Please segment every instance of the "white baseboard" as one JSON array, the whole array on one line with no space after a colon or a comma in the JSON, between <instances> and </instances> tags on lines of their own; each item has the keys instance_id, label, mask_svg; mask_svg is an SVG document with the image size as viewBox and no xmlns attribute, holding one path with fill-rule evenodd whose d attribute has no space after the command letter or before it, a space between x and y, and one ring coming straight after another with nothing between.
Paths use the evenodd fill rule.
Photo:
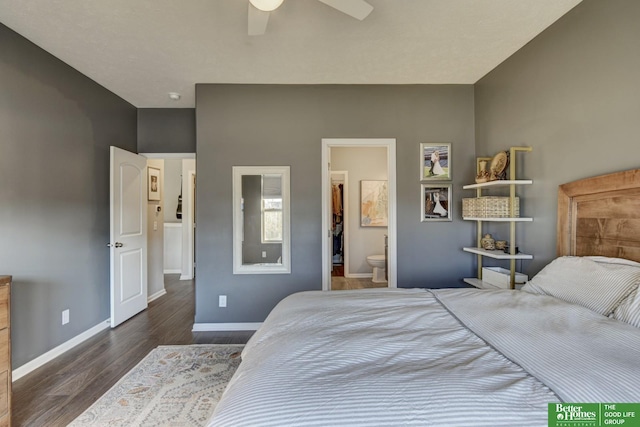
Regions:
<instances>
[{"instance_id":1,"label":"white baseboard","mask_svg":"<svg viewBox=\"0 0 640 427\"><path fill-rule=\"evenodd\" d=\"M163 269L163 274L180 274L182 273L182 269L165 269L164 271Z\"/></svg>"},{"instance_id":2,"label":"white baseboard","mask_svg":"<svg viewBox=\"0 0 640 427\"><path fill-rule=\"evenodd\" d=\"M187 275L182 274L179 279L180 281L187 280L192 280L193 278L193 276Z\"/></svg>"},{"instance_id":3,"label":"white baseboard","mask_svg":"<svg viewBox=\"0 0 640 427\"><path fill-rule=\"evenodd\" d=\"M165 288L164 288L150 296L148 296L148 303L149 303L159 298L167 293Z\"/></svg>"},{"instance_id":4,"label":"white baseboard","mask_svg":"<svg viewBox=\"0 0 640 427\"><path fill-rule=\"evenodd\" d=\"M58 346L36 358L17 368L12 371L12 382L14 382L64 353L102 331L110 327L110 319L106 320L78 335Z\"/></svg>"},{"instance_id":5,"label":"white baseboard","mask_svg":"<svg viewBox=\"0 0 640 427\"><path fill-rule=\"evenodd\" d=\"M257 330L262 324L262 322L256 322L254 323L194 323L192 331L195 332L222 331L240 331Z\"/></svg>"},{"instance_id":6,"label":"white baseboard","mask_svg":"<svg viewBox=\"0 0 640 427\"><path fill-rule=\"evenodd\" d=\"M345 277L348 278L372 278L374 274L370 273L348 273L350 274L345 274Z\"/></svg>"}]
</instances>

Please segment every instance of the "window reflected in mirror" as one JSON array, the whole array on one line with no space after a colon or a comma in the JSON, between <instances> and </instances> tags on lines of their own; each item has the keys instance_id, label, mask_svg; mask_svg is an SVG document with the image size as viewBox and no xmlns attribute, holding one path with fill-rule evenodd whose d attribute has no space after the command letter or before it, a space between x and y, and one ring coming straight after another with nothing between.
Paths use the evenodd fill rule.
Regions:
<instances>
[{"instance_id":1,"label":"window reflected in mirror","mask_svg":"<svg viewBox=\"0 0 640 427\"><path fill-rule=\"evenodd\" d=\"M288 219L289 167L234 167L234 274L286 273L290 272L289 259Z\"/></svg>"},{"instance_id":2,"label":"window reflected in mirror","mask_svg":"<svg viewBox=\"0 0 640 427\"><path fill-rule=\"evenodd\" d=\"M262 243L281 243L283 238L282 209L283 211L282 194L282 175L264 175L262 178Z\"/></svg>"}]
</instances>

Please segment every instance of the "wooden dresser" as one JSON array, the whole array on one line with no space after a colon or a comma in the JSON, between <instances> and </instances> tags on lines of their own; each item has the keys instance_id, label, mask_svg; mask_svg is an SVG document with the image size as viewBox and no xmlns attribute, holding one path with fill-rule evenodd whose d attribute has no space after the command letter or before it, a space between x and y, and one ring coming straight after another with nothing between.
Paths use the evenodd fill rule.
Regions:
<instances>
[{"instance_id":1,"label":"wooden dresser","mask_svg":"<svg viewBox=\"0 0 640 427\"><path fill-rule=\"evenodd\" d=\"M10 294L11 276L0 276L0 427L10 426L11 422L11 387L12 383L11 376L11 355L10 332Z\"/></svg>"}]
</instances>

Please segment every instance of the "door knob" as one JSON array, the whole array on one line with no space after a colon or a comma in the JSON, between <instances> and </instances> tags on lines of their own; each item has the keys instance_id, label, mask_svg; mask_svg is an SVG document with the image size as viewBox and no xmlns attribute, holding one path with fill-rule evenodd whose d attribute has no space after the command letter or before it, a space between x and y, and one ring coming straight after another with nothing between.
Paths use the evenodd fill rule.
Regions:
<instances>
[{"instance_id":1,"label":"door knob","mask_svg":"<svg viewBox=\"0 0 640 427\"><path fill-rule=\"evenodd\" d=\"M109 247L113 247L118 248L123 247L123 244L119 242L117 242L114 244L108 243L107 246Z\"/></svg>"}]
</instances>

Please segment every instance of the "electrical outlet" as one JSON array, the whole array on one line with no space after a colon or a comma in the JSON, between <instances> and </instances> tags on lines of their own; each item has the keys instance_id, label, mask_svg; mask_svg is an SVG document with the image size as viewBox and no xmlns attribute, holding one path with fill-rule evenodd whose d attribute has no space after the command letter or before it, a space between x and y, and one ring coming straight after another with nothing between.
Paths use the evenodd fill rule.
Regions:
<instances>
[{"instance_id":1,"label":"electrical outlet","mask_svg":"<svg viewBox=\"0 0 640 427\"><path fill-rule=\"evenodd\" d=\"M227 305L227 296L225 295L219 295L219 307L226 307Z\"/></svg>"},{"instance_id":2,"label":"electrical outlet","mask_svg":"<svg viewBox=\"0 0 640 427\"><path fill-rule=\"evenodd\" d=\"M266 258L267 257L267 253L266 251L262 251L262 258Z\"/></svg>"},{"instance_id":3,"label":"electrical outlet","mask_svg":"<svg viewBox=\"0 0 640 427\"><path fill-rule=\"evenodd\" d=\"M70 320L70 313L69 309L67 309L62 312L62 325L68 324Z\"/></svg>"}]
</instances>

